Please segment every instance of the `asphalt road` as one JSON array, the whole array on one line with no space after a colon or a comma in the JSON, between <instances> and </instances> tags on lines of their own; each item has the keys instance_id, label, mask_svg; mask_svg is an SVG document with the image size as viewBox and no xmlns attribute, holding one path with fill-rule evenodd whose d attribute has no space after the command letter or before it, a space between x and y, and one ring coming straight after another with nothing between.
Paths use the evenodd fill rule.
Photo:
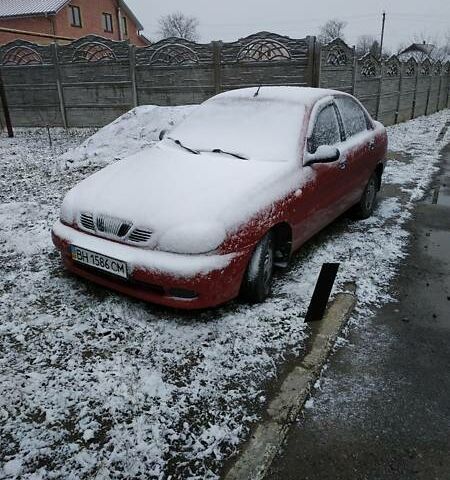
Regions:
<instances>
[{"instance_id":1,"label":"asphalt road","mask_svg":"<svg viewBox=\"0 0 450 480\"><path fill-rule=\"evenodd\" d=\"M347 344L338 350L331 359L318 388L309 401L302 417L290 431L286 445L274 462L267 479L279 480L402 479L450 480L450 144L442 151L442 170L428 196L417 208L414 218L410 223L411 239L408 258L404 261L394 285L394 296L398 301L386 305L364 326L351 330Z\"/></svg>"}]
</instances>

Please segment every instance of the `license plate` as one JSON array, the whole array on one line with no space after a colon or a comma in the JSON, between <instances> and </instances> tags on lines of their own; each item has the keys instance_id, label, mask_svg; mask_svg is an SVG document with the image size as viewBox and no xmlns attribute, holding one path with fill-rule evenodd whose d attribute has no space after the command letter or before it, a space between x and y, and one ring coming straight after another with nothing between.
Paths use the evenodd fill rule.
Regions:
<instances>
[{"instance_id":1,"label":"license plate","mask_svg":"<svg viewBox=\"0 0 450 480\"><path fill-rule=\"evenodd\" d=\"M113 258L72 245L71 248L71 253L72 259L76 262L81 263L112 274L124 278L128 278L127 271L127 264L124 262Z\"/></svg>"}]
</instances>

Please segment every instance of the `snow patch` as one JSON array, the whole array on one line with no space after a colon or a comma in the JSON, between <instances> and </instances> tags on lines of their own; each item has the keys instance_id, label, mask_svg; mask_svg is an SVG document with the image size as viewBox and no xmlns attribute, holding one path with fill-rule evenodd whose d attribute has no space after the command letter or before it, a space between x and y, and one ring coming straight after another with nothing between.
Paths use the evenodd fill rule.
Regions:
<instances>
[{"instance_id":1,"label":"snow patch","mask_svg":"<svg viewBox=\"0 0 450 480\"><path fill-rule=\"evenodd\" d=\"M0 417L2 425L0 448L4 462L0 475L5 475L5 464L10 468L9 477L36 478L118 478L125 472L132 478L218 478L223 463L232 455L260 414L268 382L277 375L279 365L290 355L299 355L309 331L302 321L323 261L342 262L334 294L352 279L357 283L359 300L356 318L366 322L374 308L390 300L389 284L406 252L408 237L405 224L412 214L415 203L425 193L433 173L438 169L438 152L450 136L435 144L435 139L448 117L449 110L388 129L391 145L405 167L401 174L388 162L386 170L388 183L401 189L398 197L382 199L373 217L358 224L342 218L326 229L297 254L288 273L276 275L273 294L263 305L251 306L235 303L210 311L186 315L134 301L66 275L49 240L36 235L36 246L29 250L11 247L10 236L24 237L31 232L49 229L57 216L62 193L95 169L74 169L70 175L55 172L51 163L65 150L81 142L84 133L52 129L53 147L49 146L45 129L17 130L15 139L2 138L0 145L0 200L6 207L2 209L0 257L2 263L0 315ZM365 398L368 393L354 390L343 401ZM325 390L327 380L320 381Z\"/></svg>"},{"instance_id":2,"label":"snow patch","mask_svg":"<svg viewBox=\"0 0 450 480\"><path fill-rule=\"evenodd\" d=\"M79 167L91 164L102 166L132 155L156 143L162 130L170 131L176 124L188 116L197 106L187 106L167 107L148 105L137 107L121 116L110 124L104 127L76 148L70 150L60 157L59 162L63 165L71 167L75 166Z\"/></svg>"}]
</instances>

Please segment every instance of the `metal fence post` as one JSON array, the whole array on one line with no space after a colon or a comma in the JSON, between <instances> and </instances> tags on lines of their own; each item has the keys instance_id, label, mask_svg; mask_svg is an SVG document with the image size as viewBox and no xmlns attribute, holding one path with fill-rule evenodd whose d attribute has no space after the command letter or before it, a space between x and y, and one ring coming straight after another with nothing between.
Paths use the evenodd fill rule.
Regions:
<instances>
[{"instance_id":1,"label":"metal fence post","mask_svg":"<svg viewBox=\"0 0 450 480\"><path fill-rule=\"evenodd\" d=\"M58 94L59 104L61 116L64 128L67 129L68 125L64 100L63 88L62 86L60 69L59 65L58 50L58 43L53 43L51 47L52 49L52 57L54 65L55 71L56 82Z\"/></svg>"}]
</instances>

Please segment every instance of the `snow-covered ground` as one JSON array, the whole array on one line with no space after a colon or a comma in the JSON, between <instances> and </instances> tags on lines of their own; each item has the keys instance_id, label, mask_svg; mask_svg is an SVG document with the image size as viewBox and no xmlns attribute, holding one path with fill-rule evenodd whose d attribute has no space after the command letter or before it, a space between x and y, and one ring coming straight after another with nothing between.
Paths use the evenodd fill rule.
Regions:
<instances>
[{"instance_id":1,"label":"snow-covered ground","mask_svg":"<svg viewBox=\"0 0 450 480\"><path fill-rule=\"evenodd\" d=\"M357 282L359 319L368 317L372 309L390 299L389 284L405 252L408 236L405 226L416 201L422 197L437 166L439 148L450 139L448 133L438 144L435 140L449 116L449 110L389 128L392 159L386 171L387 189L373 217L357 224L343 217L304 247L287 272L277 276L273 296L263 305L251 307L237 302L215 310L194 314L183 314L128 299L68 275L61 267L48 232L57 217L62 197L71 186L104 164L128 153L126 119L119 122L107 134L97 133L104 150L96 150L96 141L90 140L78 148L91 132L52 129L53 147L49 146L46 130L20 129L13 140L0 136L0 259L3 270L0 282L0 478L63 478L74 479L143 478L216 478L223 461L233 453L264 406L267 387L289 355L300 354L309 333L302 319L322 262L342 261L336 291L349 281ZM155 140L160 125L154 125L152 135L143 134L130 143L133 152ZM139 131L139 121L132 130ZM117 144L121 152L114 153Z\"/></svg>"}]
</instances>

